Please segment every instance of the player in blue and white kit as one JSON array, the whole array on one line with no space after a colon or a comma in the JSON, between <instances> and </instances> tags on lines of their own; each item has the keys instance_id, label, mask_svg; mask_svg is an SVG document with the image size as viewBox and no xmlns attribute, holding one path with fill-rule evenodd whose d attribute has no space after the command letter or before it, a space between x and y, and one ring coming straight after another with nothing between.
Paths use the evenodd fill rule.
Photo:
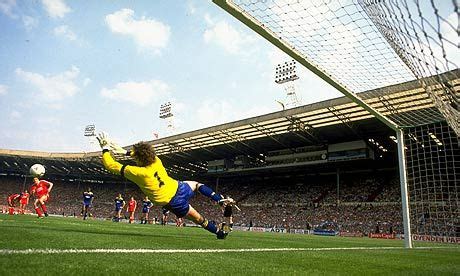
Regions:
<instances>
[{"instance_id":1,"label":"player in blue and white kit","mask_svg":"<svg viewBox=\"0 0 460 276\"><path fill-rule=\"evenodd\" d=\"M90 216L90 209L92 206L94 195L91 190L91 188L88 188L87 191L83 192L83 198L82 215L84 220L86 220L88 216L89 214Z\"/></svg>"},{"instance_id":2,"label":"player in blue and white kit","mask_svg":"<svg viewBox=\"0 0 460 276\"><path fill-rule=\"evenodd\" d=\"M153 205L153 203L149 200L148 196L145 196L144 200L142 202L142 209L141 224L147 224L150 209Z\"/></svg>"},{"instance_id":3,"label":"player in blue and white kit","mask_svg":"<svg viewBox=\"0 0 460 276\"><path fill-rule=\"evenodd\" d=\"M121 218L121 214L124 207L125 206L125 202L121 194L117 194L119 195L115 198L115 211L113 219L114 222L119 222Z\"/></svg>"}]
</instances>

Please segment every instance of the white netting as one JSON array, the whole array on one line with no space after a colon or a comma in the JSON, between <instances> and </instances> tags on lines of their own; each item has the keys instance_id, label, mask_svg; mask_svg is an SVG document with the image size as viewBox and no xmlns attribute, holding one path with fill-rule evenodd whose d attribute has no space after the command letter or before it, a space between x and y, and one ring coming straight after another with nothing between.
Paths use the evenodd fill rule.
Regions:
<instances>
[{"instance_id":1,"label":"white netting","mask_svg":"<svg viewBox=\"0 0 460 276\"><path fill-rule=\"evenodd\" d=\"M411 218L411 228L413 233L424 235L457 237L460 233L459 185L460 181L460 141L458 137L446 123L438 123L416 127L406 130L405 140L407 156L406 157L407 171L409 186Z\"/></svg>"},{"instance_id":2,"label":"white netting","mask_svg":"<svg viewBox=\"0 0 460 276\"><path fill-rule=\"evenodd\" d=\"M263 1L235 0L230 3L254 23L262 27L315 66L352 92L357 93L377 89L418 79L423 93L418 93L418 98L426 104L422 106L400 108L395 104L388 104L383 94L377 95L384 113L394 115L395 111L398 115L393 118L398 125L406 127L439 121L439 115L433 117L432 109L425 115L420 116L428 103L436 108L438 113L445 117L453 129L460 135L459 91L454 88L456 83L448 80L460 78L458 67L460 59L458 28L458 2L451 1L426 1L408 0L404 1L346 0L301 1L285 0L267 0ZM416 118L412 116L414 110L417 114Z\"/></svg>"},{"instance_id":3,"label":"white netting","mask_svg":"<svg viewBox=\"0 0 460 276\"><path fill-rule=\"evenodd\" d=\"M293 0L212 0L324 79L358 102L363 101L366 105L385 117L406 131L406 163L411 205L412 231L422 234L458 236L459 214L458 179L456 174L459 170L460 103L460 72L459 5L458 0L315 0L308 1Z\"/></svg>"}]
</instances>

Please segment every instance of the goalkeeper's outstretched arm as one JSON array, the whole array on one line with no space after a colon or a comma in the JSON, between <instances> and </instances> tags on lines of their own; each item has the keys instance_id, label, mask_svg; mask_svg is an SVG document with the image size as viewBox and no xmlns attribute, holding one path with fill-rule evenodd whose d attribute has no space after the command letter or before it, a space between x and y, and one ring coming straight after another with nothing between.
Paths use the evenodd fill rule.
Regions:
<instances>
[{"instance_id":1,"label":"goalkeeper's outstretched arm","mask_svg":"<svg viewBox=\"0 0 460 276\"><path fill-rule=\"evenodd\" d=\"M119 175L123 175L123 171L126 166L116 161L111 155L110 150L114 151L114 153L129 155L129 152L125 150L109 139L107 133L101 132L96 137L101 147L102 151L102 159L104 167L112 173Z\"/></svg>"},{"instance_id":2,"label":"goalkeeper's outstretched arm","mask_svg":"<svg viewBox=\"0 0 460 276\"><path fill-rule=\"evenodd\" d=\"M121 173L121 169L123 168L123 164L122 164L118 162L114 159L109 151L110 150L104 149L103 152L102 157L102 161L105 168L109 171L114 174L120 175Z\"/></svg>"}]
</instances>

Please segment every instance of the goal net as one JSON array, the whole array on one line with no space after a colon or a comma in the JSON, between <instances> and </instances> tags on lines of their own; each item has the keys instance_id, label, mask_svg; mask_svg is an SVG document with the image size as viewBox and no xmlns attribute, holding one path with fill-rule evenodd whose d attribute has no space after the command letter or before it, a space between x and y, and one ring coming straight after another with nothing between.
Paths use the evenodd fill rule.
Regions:
<instances>
[{"instance_id":1,"label":"goal net","mask_svg":"<svg viewBox=\"0 0 460 276\"><path fill-rule=\"evenodd\" d=\"M456 174L459 170L460 116L459 98L460 92L459 5L457 0L426 0L314 0L310 1L288 0L212 0L218 5L354 101L363 112L376 117L399 133L398 137L400 164L401 185L406 239L406 246L411 247L410 230L417 234L444 236L458 235L458 191ZM407 186L410 193L407 201Z\"/></svg>"},{"instance_id":2,"label":"goal net","mask_svg":"<svg viewBox=\"0 0 460 276\"><path fill-rule=\"evenodd\" d=\"M459 193L460 173L460 145L458 136L444 121L415 127L408 129L405 136L407 171L409 182L409 187L412 228L412 232L418 234L420 239L424 239L422 235L427 235L429 240L435 237L444 241L448 238L458 237L460 224Z\"/></svg>"}]
</instances>

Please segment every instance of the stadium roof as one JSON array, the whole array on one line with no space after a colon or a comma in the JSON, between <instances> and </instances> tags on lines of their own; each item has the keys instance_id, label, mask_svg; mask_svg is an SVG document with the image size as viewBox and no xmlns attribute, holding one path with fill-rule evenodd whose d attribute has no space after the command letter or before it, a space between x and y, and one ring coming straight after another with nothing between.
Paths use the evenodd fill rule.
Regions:
<instances>
[{"instance_id":1,"label":"stadium roof","mask_svg":"<svg viewBox=\"0 0 460 276\"><path fill-rule=\"evenodd\" d=\"M394 143L388 137L392 134L392 130L376 119L368 112L345 97L341 97L277 112L180 134L155 140L149 141L156 149L157 154L161 157L172 173L183 175L194 175L199 172L206 171L206 161L220 159L234 158L241 155L248 156L255 158L271 150L290 149L294 152L297 147L326 145L339 142L380 137L387 140L379 142L389 147ZM399 116L413 119L415 125L422 111L425 116L422 123L426 123L426 114L430 114L430 122L445 121L417 81L405 83L361 93L360 96L375 109L397 121ZM73 166L86 173L103 173L100 162L100 152L82 153L55 153L0 149L0 168L14 167L14 163L24 163L16 168L31 166L32 159L49 160L55 160L61 163L52 166L57 168L66 166L70 162ZM448 83L453 88L456 94L460 94L460 69L448 73ZM70 168L66 170L61 168L62 174L75 169ZM388 111L388 106L396 107L392 112ZM434 91L441 93L435 86Z\"/></svg>"}]
</instances>

